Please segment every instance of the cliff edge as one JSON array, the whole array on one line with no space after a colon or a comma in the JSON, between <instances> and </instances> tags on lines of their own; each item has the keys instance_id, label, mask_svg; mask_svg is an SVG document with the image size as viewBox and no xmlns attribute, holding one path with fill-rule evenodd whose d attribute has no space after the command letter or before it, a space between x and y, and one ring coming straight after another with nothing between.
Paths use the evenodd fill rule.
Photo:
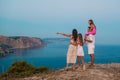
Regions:
<instances>
[{"instance_id":1,"label":"cliff edge","mask_svg":"<svg viewBox=\"0 0 120 80\"><path fill-rule=\"evenodd\" d=\"M51 72L47 74L37 74L31 77L22 78L22 80L120 80L120 63L103 64L95 64L94 68L90 69L88 67L89 65L89 63L86 63L86 67L89 69L86 69L86 71L81 71L81 66L76 68L75 70L69 70L67 71L63 69L61 69ZM20 80L19 78L18 80Z\"/></svg>"}]
</instances>

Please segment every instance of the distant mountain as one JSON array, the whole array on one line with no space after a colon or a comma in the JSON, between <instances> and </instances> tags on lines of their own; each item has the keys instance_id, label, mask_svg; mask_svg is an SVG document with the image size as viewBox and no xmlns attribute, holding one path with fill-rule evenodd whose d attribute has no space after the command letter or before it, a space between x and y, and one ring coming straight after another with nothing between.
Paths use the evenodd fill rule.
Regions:
<instances>
[{"instance_id":1,"label":"distant mountain","mask_svg":"<svg viewBox=\"0 0 120 80\"><path fill-rule=\"evenodd\" d=\"M70 39L68 38L47 38L43 39L45 43L69 43Z\"/></svg>"},{"instance_id":2,"label":"distant mountain","mask_svg":"<svg viewBox=\"0 0 120 80\"><path fill-rule=\"evenodd\" d=\"M10 49L19 49L32 48L44 46L46 44L39 38L30 37L20 36L16 36L10 37L0 36L0 53L6 51L7 50L8 51Z\"/></svg>"}]
</instances>

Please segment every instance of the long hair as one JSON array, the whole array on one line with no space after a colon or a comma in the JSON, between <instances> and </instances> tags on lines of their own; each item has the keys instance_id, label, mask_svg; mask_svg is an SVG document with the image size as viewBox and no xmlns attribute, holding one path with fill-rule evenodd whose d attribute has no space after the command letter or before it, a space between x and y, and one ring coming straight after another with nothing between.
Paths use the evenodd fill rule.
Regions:
<instances>
[{"instance_id":1,"label":"long hair","mask_svg":"<svg viewBox=\"0 0 120 80\"><path fill-rule=\"evenodd\" d=\"M91 19L89 20L90 24L90 25L94 25L95 29L96 27L96 25L95 25L93 20Z\"/></svg>"},{"instance_id":2,"label":"long hair","mask_svg":"<svg viewBox=\"0 0 120 80\"><path fill-rule=\"evenodd\" d=\"M79 33L78 36L79 40L81 44L82 47L83 45L83 38L81 33Z\"/></svg>"},{"instance_id":3,"label":"long hair","mask_svg":"<svg viewBox=\"0 0 120 80\"><path fill-rule=\"evenodd\" d=\"M78 40L77 39L77 37L78 33L76 29L73 29L72 34L74 41Z\"/></svg>"}]
</instances>

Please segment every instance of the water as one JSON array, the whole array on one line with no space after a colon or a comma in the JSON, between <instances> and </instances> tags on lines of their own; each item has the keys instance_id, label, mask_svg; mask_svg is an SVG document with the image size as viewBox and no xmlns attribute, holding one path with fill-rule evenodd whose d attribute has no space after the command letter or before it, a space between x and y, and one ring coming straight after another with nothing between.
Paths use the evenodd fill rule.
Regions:
<instances>
[{"instance_id":1,"label":"water","mask_svg":"<svg viewBox=\"0 0 120 80\"><path fill-rule=\"evenodd\" d=\"M45 39L45 41L47 44L47 46L46 47L42 47L37 49L27 50L19 50L13 54L8 55L5 57L0 57L0 73L3 72L7 71L8 67L15 61L17 60L18 61L25 60L29 63L37 67L40 66L46 66L51 68L52 69L57 69L65 67L66 63L66 54L69 44L69 40L63 39L56 39L48 40L50 39ZM114 45L96 45L95 54L95 63L110 63L114 62L116 63L120 63L120 46ZM84 56L85 62L89 62L90 60L90 58L88 54L87 53L87 46L84 46L85 58Z\"/></svg>"}]
</instances>

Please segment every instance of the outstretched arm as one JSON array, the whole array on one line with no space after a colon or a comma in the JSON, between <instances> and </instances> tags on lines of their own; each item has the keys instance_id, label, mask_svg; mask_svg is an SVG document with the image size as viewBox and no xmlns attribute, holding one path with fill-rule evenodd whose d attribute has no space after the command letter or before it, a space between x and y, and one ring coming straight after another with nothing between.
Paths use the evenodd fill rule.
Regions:
<instances>
[{"instance_id":1,"label":"outstretched arm","mask_svg":"<svg viewBox=\"0 0 120 80\"><path fill-rule=\"evenodd\" d=\"M66 34L58 32L55 34L59 34L65 36L65 37L69 37L70 39L71 35L70 34Z\"/></svg>"}]
</instances>

